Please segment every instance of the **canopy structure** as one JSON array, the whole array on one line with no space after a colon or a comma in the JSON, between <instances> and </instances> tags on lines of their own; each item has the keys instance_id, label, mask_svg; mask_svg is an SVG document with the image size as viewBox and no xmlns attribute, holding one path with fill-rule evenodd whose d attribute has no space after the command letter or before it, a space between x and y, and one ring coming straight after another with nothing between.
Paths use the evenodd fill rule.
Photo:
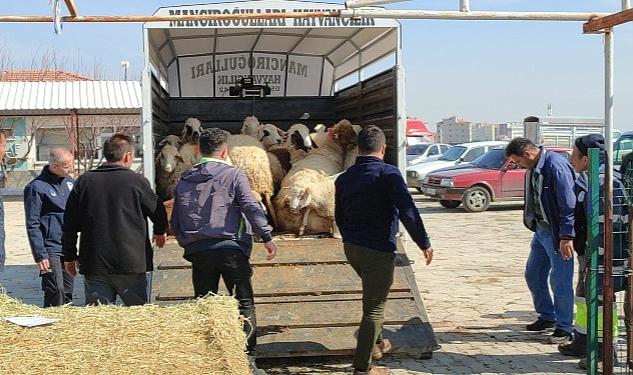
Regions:
<instances>
[{"instance_id":1,"label":"canopy structure","mask_svg":"<svg viewBox=\"0 0 633 375\"><path fill-rule=\"evenodd\" d=\"M235 83L231 75L225 79L214 77L228 70L233 76L246 75L261 76L257 83L277 84L278 90L273 89L273 96L320 95L330 95L335 81L360 71L364 68L390 55L395 55L398 45L400 25L397 20L365 18L349 19L334 17L318 17L314 18L250 19L155 22L145 24L148 34L148 41L153 45L150 61L170 82L170 96L225 96L226 88ZM257 1L178 6L159 9L154 16L181 15L275 13L326 11L344 9L342 4L314 3L295 1L273 1L264 3L266 8L262 9L262 3ZM287 77L303 76L305 82Z\"/></svg>"}]
</instances>

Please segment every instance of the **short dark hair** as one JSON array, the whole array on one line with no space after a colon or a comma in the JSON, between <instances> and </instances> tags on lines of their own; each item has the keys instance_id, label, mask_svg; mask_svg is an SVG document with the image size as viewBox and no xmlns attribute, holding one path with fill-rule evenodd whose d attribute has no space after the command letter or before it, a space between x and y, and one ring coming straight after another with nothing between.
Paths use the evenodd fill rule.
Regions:
<instances>
[{"instance_id":1,"label":"short dark hair","mask_svg":"<svg viewBox=\"0 0 633 375\"><path fill-rule=\"evenodd\" d=\"M359 151L361 153L371 153L379 151L386 143L386 138L384 132L377 126L373 125L369 125L360 131L357 142Z\"/></svg>"},{"instance_id":2,"label":"short dark hair","mask_svg":"<svg viewBox=\"0 0 633 375\"><path fill-rule=\"evenodd\" d=\"M131 137L124 134L117 133L113 135L105 141L103 149L103 153L106 161L111 163L118 162L122 160L126 153L130 152L134 153L134 142Z\"/></svg>"},{"instance_id":3,"label":"short dark hair","mask_svg":"<svg viewBox=\"0 0 633 375\"><path fill-rule=\"evenodd\" d=\"M201 133L198 140L200 152L203 156L208 156L217 151L221 149L222 146L228 143L228 139L229 133L221 129L217 128L209 128L201 131Z\"/></svg>"},{"instance_id":4,"label":"short dark hair","mask_svg":"<svg viewBox=\"0 0 633 375\"><path fill-rule=\"evenodd\" d=\"M516 156L523 156L524 152L529 149L535 149L536 145L529 139L521 137L518 137L511 140L505 149L506 156L509 157L513 155Z\"/></svg>"}]
</instances>

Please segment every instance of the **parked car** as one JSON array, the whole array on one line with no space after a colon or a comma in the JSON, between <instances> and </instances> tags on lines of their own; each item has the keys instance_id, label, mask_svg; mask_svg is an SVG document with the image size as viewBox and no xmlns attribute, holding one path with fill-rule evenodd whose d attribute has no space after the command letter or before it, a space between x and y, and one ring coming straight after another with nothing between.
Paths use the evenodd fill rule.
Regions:
<instances>
[{"instance_id":1,"label":"parked car","mask_svg":"<svg viewBox=\"0 0 633 375\"><path fill-rule=\"evenodd\" d=\"M430 160L437 159L451 147L447 144L435 144L425 143L423 144L408 145L406 149L406 153L407 165L413 165Z\"/></svg>"},{"instance_id":2,"label":"parked car","mask_svg":"<svg viewBox=\"0 0 633 375\"><path fill-rule=\"evenodd\" d=\"M485 211L493 201L510 200L524 200L524 181L526 169L521 168L506 157L504 148L494 148L468 165L442 169L428 174L424 180L421 190L423 194L438 200L443 207L450 208L456 208L462 203L468 212L478 212ZM548 151L560 153L570 158L571 150L559 147L547 147Z\"/></svg>"},{"instance_id":3,"label":"parked car","mask_svg":"<svg viewBox=\"0 0 633 375\"><path fill-rule=\"evenodd\" d=\"M423 181L427 174L433 171L443 168L471 162L488 151L493 148L505 146L509 142L505 141L487 141L481 142L463 143L452 147L443 154L437 159L414 165L407 167L407 182L408 186L420 190Z\"/></svg>"}]
</instances>

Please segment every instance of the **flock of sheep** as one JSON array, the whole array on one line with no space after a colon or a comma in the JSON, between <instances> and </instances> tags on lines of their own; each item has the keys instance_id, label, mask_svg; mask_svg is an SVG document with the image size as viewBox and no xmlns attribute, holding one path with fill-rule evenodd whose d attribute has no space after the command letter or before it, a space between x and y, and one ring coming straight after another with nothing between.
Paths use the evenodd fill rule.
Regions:
<instances>
[{"instance_id":1,"label":"flock of sheep","mask_svg":"<svg viewBox=\"0 0 633 375\"><path fill-rule=\"evenodd\" d=\"M265 208L276 230L302 235L307 234L332 233L337 238L338 234L334 220L334 179L354 162L357 155L357 135L361 127L343 119L328 129L323 125L317 125L313 134L304 124L294 124L285 132L271 124L261 124L254 115L244 119L241 134L229 135L229 156L227 162L244 170L251 186L253 194ZM200 120L190 117L185 123L181 136L169 135L158 144L159 150L156 160L156 180L157 192L169 209L173 190L180 176L200 159L196 145L201 129Z\"/></svg>"}]
</instances>

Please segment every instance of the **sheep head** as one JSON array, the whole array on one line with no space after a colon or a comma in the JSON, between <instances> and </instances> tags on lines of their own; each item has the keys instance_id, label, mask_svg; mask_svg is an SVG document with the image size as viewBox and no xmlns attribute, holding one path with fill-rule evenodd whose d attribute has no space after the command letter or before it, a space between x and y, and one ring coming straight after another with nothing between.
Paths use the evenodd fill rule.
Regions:
<instances>
[{"instance_id":1,"label":"sheep head","mask_svg":"<svg viewBox=\"0 0 633 375\"><path fill-rule=\"evenodd\" d=\"M168 173L172 173L175 169L178 163L183 162L183 160L179 153L177 148L172 145L168 143L162 147L160 152L157 157L157 162L160 168L161 168Z\"/></svg>"},{"instance_id":2,"label":"sheep head","mask_svg":"<svg viewBox=\"0 0 633 375\"><path fill-rule=\"evenodd\" d=\"M272 124L262 124L257 129L257 139L262 143L264 147L268 147L282 143L285 135L285 133L274 125Z\"/></svg>"},{"instance_id":3,"label":"sheep head","mask_svg":"<svg viewBox=\"0 0 633 375\"><path fill-rule=\"evenodd\" d=\"M185 122L185 124L182 130L181 137L183 142L193 144L197 143L200 135L201 129L201 125L200 121L196 118L188 118Z\"/></svg>"},{"instance_id":4,"label":"sheep head","mask_svg":"<svg viewBox=\"0 0 633 375\"><path fill-rule=\"evenodd\" d=\"M172 145L178 149L182 145L182 141L178 136L174 135L169 135L159 142L158 147L161 148L168 144Z\"/></svg>"},{"instance_id":5,"label":"sheep head","mask_svg":"<svg viewBox=\"0 0 633 375\"><path fill-rule=\"evenodd\" d=\"M311 202L311 193L309 187L299 186L292 186L288 187L287 198L288 206L290 213L297 214L304 208L308 206Z\"/></svg>"},{"instance_id":6,"label":"sheep head","mask_svg":"<svg viewBox=\"0 0 633 375\"><path fill-rule=\"evenodd\" d=\"M255 137L257 136L258 128L260 125L260 123L257 117L253 116L247 116L243 121L243 125L241 129L241 134L248 135Z\"/></svg>"},{"instance_id":7,"label":"sheep head","mask_svg":"<svg viewBox=\"0 0 633 375\"><path fill-rule=\"evenodd\" d=\"M342 120L332 127L328 129L328 141L336 143L346 150L352 149L356 146L357 142L357 134L352 124L347 120Z\"/></svg>"},{"instance_id":8,"label":"sheep head","mask_svg":"<svg viewBox=\"0 0 633 375\"><path fill-rule=\"evenodd\" d=\"M288 131L287 144L292 147L296 149L301 150L308 152L313 148L309 130L306 125L300 124L293 124Z\"/></svg>"}]
</instances>

